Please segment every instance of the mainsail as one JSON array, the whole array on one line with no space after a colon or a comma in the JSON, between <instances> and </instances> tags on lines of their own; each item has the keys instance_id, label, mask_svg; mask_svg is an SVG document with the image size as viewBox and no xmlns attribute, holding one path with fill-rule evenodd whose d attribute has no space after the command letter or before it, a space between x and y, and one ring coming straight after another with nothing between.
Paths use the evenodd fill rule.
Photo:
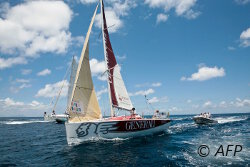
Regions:
<instances>
[{"instance_id":1,"label":"mainsail","mask_svg":"<svg viewBox=\"0 0 250 167\"><path fill-rule=\"evenodd\" d=\"M91 73L89 61L89 38L90 34L96 14L99 3L96 8L87 32L80 59L79 62L76 75L72 93L71 98L71 107L69 111L70 119L69 117L69 122L79 122L88 120L92 120L101 118L101 111L98 102L96 94L94 88Z\"/></svg>"},{"instance_id":2,"label":"mainsail","mask_svg":"<svg viewBox=\"0 0 250 167\"><path fill-rule=\"evenodd\" d=\"M110 99L112 106L121 109L130 110L134 107L133 106L130 99L120 72L120 68L116 61L115 57L110 40L105 16L104 7L103 1L101 0L101 8L103 21L102 28L103 40L105 59L107 68L108 78L108 84L110 96ZM112 115L113 117L113 112Z\"/></svg>"},{"instance_id":3,"label":"mainsail","mask_svg":"<svg viewBox=\"0 0 250 167\"><path fill-rule=\"evenodd\" d=\"M71 65L71 71L69 84L68 88L68 92L67 107L67 111L71 106L71 98L74 84L77 70L77 64L75 58L73 57Z\"/></svg>"}]
</instances>

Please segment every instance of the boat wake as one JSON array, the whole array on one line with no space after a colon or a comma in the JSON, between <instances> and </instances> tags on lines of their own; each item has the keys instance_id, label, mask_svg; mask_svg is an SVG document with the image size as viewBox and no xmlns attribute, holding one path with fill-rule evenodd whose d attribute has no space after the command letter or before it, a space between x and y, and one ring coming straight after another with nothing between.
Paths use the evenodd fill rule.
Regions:
<instances>
[{"instance_id":1,"label":"boat wake","mask_svg":"<svg viewBox=\"0 0 250 167\"><path fill-rule=\"evenodd\" d=\"M167 131L168 133L173 134L180 133L184 131L188 130L197 126L196 124L192 123L177 123L179 124L171 125Z\"/></svg>"},{"instance_id":2,"label":"boat wake","mask_svg":"<svg viewBox=\"0 0 250 167\"><path fill-rule=\"evenodd\" d=\"M101 137L94 137L87 139L83 141L81 141L77 140L77 139L70 143L69 142L69 146L75 146L86 143L93 142L97 142L112 141L116 142L119 141L125 141L131 139L129 138L115 138L109 139Z\"/></svg>"},{"instance_id":3,"label":"boat wake","mask_svg":"<svg viewBox=\"0 0 250 167\"><path fill-rule=\"evenodd\" d=\"M223 117L219 117L214 119L217 120L219 124L229 123L230 122L234 122L243 121L247 119L248 118L236 117L226 117L228 118Z\"/></svg>"},{"instance_id":4,"label":"boat wake","mask_svg":"<svg viewBox=\"0 0 250 167\"><path fill-rule=\"evenodd\" d=\"M15 125L23 124L36 123L40 123L49 122L47 121L35 120L32 120L28 121L1 121L0 124Z\"/></svg>"}]
</instances>

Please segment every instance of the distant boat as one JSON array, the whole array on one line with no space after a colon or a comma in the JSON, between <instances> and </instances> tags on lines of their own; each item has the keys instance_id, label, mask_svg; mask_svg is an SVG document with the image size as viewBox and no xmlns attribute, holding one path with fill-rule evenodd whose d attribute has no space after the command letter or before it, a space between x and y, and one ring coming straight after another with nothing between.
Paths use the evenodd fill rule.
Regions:
<instances>
[{"instance_id":1,"label":"distant boat","mask_svg":"<svg viewBox=\"0 0 250 167\"><path fill-rule=\"evenodd\" d=\"M218 123L218 121L214 119L212 119L210 115L205 114L201 114L201 115L194 116L193 119L196 124L205 124Z\"/></svg>"},{"instance_id":2,"label":"distant boat","mask_svg":"<svg viewBox=\"0 0 250 167\"><path fill-rule=\"evenodd\" d=\"M52 110L52 113L50 114L44 113L44 121L54 121L58 123L65 123L67 121L68 117L67 110L66 110L65 114L57 114L55 113L55 109L61 93L63 86L64 88L64 82L61 87ZM68 96L67 109L69 105L70 107L70 100L72 92L74 80L75 80L76 71L77 65L76 61L73 56L71 67L71 71L69 84L68 91ZM65 76L67 76L67 71L66 74Z\"/></svg>"},{"instance_id":3,"label":"distant boat","mask_svg":"<svg viewBox=\"0 0 250 167\"><path fill-rule=\"evenodd\" d=\"M70 99L71 104L68 109L69 117L68 121L65 123L67 140L68 144L72 144L77 143L98 137L110 139L113 138L126 138L149 135L167 130L170 123L170 118L161 118L161 117L146 119L135 113L135 111L130 99L120 72L120 68L116 61L110 40L105 15L103 1L101 0L102 31L103 37L104 54L105 56L107 78L111 110L111 117L107 118L103 118L101 112L98 102L93 83L91 73L89 61L89 37L99 4L97 5L86 35L74 82L72 91L71 100ZM117 116L115 112L121 110L130 111L129 116Z\"/></svg>"},{"instance_id":4,"label":"distant boat","mask_svg":"<svg viewBox=\"0 0 250 167\"><path fill-rule=\"evenodd\" d=\"M63 123L67 121L68 115L64 114L55 114L51 113L53 114L48 114L44 115L44 121L55 122L59 123Z\"/></svg>"}]
</instances>

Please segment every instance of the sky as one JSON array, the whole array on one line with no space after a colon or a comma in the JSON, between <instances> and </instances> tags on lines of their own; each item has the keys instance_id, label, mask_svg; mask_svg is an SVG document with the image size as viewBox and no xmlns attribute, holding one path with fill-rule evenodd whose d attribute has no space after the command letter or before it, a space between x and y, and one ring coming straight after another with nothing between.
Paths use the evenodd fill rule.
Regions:
<instances>
[{"instance_id":1,"label":"sky","mask_svg":"<svg viewBox=\"0 0 250 167\"><path fill-rule=\"evenodd\" d=\"M179 114L197 114L203 112L209 112L214 114L229 113L250 113L250 0L175 0L104 0L107 23L109 28L112 46L118 62L121 67L121 73L133 104L139 114L152 114L156 108L164 112L168 112L172 115ZM85 36L98 0L34 1L28 0L12 1L0 1L0 117L27 116L43 116L44 111L51 112L54 102L63 83L64 85L59 101L56 107L56 113L64 113L66 105L69 74L66 72L74 55L79 60ZM102 113L106 116L110 114L109 96L107 90L107 82L102 75L105 70L104 54L101 31L101 20L99 7L90 38L90 62L93 81Z\"/></svg>"}]
</instances>

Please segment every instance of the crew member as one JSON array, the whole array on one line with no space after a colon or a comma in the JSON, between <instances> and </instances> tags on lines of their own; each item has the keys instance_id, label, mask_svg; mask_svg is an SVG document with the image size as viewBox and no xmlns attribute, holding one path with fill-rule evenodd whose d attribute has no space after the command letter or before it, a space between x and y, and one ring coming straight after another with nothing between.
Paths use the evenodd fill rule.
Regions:
<instances>
[{"instance_id":1,"label":"crew member","mask_svg":"<svg viewBox=\"0 0 250 167\"><path fill-rule=\"evenodd\" d=\"M159 110L156 110L153 117L155 118L159 118L160 116Z\"/></svg>"}]
</instances>

